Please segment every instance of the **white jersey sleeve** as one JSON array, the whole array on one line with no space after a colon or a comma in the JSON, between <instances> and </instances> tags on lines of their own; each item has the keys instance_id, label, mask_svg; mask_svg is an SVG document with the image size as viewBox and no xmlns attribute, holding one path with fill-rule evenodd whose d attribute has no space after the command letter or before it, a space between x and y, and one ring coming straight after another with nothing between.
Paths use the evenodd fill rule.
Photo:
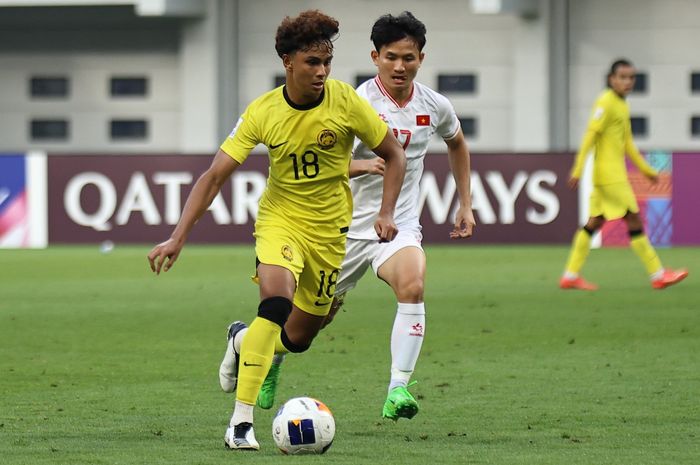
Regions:
<instances>
[{"instance_id":1,"label":"white jersey sleeve","mask_svg":"<svg viewBox=\"0 0 700 465\"><path fill-rule=\"evenodd\" d=\"M406 173L395 211L394 219L399 228L408 226L420 228L418 207L419 197L419 188L424 166L424 160L430 140L436 134L445 140L449 140L455 137L461 129L460 124L453 107L447 98L427 87L415 81L411 98L403 105L399 105L384 88L378 76L360 85L357 94L367 99L380 116L388 125L404 148L407 159ZM378 238L374 229L374 223L381 204L383 185L383 177L376 175L361 175L350 180L354 206L352 222L348 234L348 238L373 240ZM377 155L356 138L353 159L369 159Z\"/></svg>"}]
</instances>

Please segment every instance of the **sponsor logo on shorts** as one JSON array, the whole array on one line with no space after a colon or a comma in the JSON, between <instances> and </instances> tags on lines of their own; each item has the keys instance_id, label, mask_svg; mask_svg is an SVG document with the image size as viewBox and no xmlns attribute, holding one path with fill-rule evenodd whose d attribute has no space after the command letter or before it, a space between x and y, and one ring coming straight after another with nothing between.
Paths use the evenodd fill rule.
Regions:
<instances>
[{"instance_id":1,"label":"sponsor logo on shorts","mask_svg":"<svg viewBox=\"0 0 700 465\"><path fill-rule=\"evenodd\" d=\"M327 305L331 303L331 301L321 302L318 300L314 302L314 305L320 307Z\"/></svg>"},{"instance_id":2,"label":"sponsor logo on shorts","mask_svg":"<svg viewBox=\"0 0 700 465\"><path fill-rule=\"evenodd\" d=\"M284 245L281 250L281 254L284 259L290 262L294 261L293 260L293 251L290 245Z\"/></svg>"}]
</instances>

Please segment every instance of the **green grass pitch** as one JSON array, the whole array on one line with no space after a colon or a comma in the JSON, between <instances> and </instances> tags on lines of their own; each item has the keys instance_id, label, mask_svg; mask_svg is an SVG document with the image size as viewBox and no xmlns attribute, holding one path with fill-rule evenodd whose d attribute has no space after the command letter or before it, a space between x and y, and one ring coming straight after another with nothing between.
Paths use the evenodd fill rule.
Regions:
<instances>
[{"instance_id":1,"label":"green grass pitch","mask_svg":"<svg viewBox=\"0 0 700 465\"><path fill-rule=\"evenodd\" d=\"M234 319L252 320L257 306L257 288L249 281L255 258L251 247L187 246L174 269L158 277L152 276L145 260L149 247L118 247L110 254L100 254L97 247L56 247L41 251L0 251L0 464L222 464L226 463L441 464L635 464L698 464L700 450L700 248L660 249L661 259L671 267L688 266L692 272L686 282L663 291L652 291L636 256L627 249L592 250L585 276L602 287L595 293L557 290L557 281L568 251L566 247L475 246L468 243L458 246L428 246L427 331L413 389L421 404L421 412L412 421L387 422L380 418L388 375L388 341L395 305L389 288L368 274L348 297L346 309L305 354L287 357L277 402L300 394L318 397L329 405L338 423L335 444L321 457L284 457L275 449L270 430L273 411L256 410L256 433L263 449L258 453L237 453L223 449L223 436L234 398L219 391L217 369L225 347L225 326Z\"/></svg>"}]
</instances>

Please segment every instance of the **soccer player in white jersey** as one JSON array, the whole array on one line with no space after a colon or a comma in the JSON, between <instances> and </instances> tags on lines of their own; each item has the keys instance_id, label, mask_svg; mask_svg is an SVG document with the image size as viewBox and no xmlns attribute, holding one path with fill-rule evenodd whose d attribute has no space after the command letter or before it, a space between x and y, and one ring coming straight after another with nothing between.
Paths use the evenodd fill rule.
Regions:
<instances>
[{"instance_id":1,"label":"soccer player in white jersey","mask_svg":"<svg viewBox=\"0 0 700 465\"><path fill-rule=\"evenodd\" d=\"M459 203L450 237L454 239L470 238L475 222L471 208L470 185L470 157L457 115L447 98L414 80L424 58L425 26L408 11L396 16L387 14L379 18L373 26L371 36L375 49L371 51L371 57L378 70L377 76L359 86L356 92L368 100L383 120L387 122L404 148L407 160L406 173L395 211L395 219L399 232L393 242L381 242L372 227L380 207L383 181L384 161L373 154L369 147L357 139L350 170L354 206L352 222L347 236L346 253L337 284L334 304L326 321L328 325L341 306L346 293L352 289L370 265L376 275L392 288L398 301L391 337L391 375L382 416L389 419L412 418L420 407L407 388L419 355L425 331L424 289L426 261L421 244L422 236L418 210L419 186L429 142L435 133L445 141L450 165L457 187ZM258 406L272 408L282 357L276 357L258 396Z\"/></svg>"}]
</instances>

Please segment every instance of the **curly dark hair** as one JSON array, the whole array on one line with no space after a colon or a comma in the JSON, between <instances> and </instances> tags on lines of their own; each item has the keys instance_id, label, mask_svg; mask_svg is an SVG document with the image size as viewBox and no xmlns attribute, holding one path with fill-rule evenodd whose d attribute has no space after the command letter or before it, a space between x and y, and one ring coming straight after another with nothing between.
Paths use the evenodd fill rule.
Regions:
<instances>
[{"instance_id":1,"label":"curly dark hair","mask_svg":"<svg viewBox=\"0 0 700 465\"><path fill-rule=\"evenodd\" d=\"M409 11L404 11L399 16L394 16L390 14L386 14L377 19L373 26L370 38L378 52L383 46L403 39L408 38L414 41L421 52L426 42L426 26Z\"/></svg>"},{"instance_id":2,"label":"curly dark hair","mask_svg":"<svg viewBox=\"0 0 700 465\"><path fill-rule=\"evenodd\" d=\"M296 51L306 51L318 45L325 45L329 50L333 51L333 43L339 31L339 22L335 19L323 13L319 10L308 10L300 13L297 17L293 18L288 16L284 18L277 30L275 48L279 57L290 54Z\"/></svg>"}]
</instances>

